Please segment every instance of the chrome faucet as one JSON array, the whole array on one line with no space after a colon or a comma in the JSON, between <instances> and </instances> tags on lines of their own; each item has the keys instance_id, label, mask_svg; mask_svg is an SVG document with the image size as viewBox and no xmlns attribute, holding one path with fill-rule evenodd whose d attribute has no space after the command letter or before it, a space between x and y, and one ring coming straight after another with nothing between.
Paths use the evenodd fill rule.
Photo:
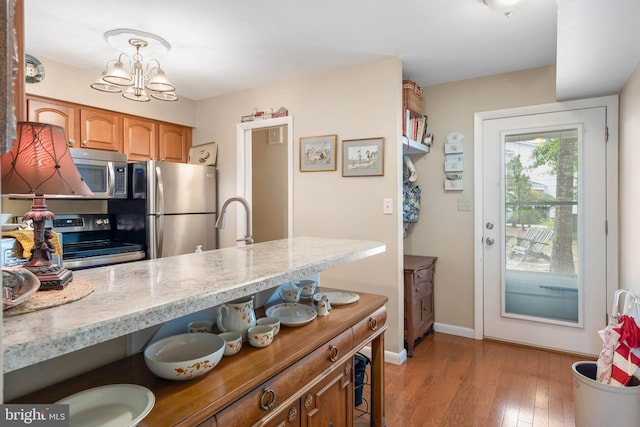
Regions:
<instances>
[{"instance_id":1,"label":"chrome faucet","mask_svg":"<svg viewBox=\"0 0 640 427\"><path fill-rule=\"evenodd\" d=\"M243 241L247 244L253 244L252 232L251 227L251 212L249 204L247 200L241 197L237 196L236 197L232 197L226 200L222 206L220 215L216 221L215 228L220 229L224 228L225 222L226 209L228 205L232 202L236 201L241 203L245 209L246 213L246 234L244 239L240 239L236 241Z\"/></svg>"}]
</instances>

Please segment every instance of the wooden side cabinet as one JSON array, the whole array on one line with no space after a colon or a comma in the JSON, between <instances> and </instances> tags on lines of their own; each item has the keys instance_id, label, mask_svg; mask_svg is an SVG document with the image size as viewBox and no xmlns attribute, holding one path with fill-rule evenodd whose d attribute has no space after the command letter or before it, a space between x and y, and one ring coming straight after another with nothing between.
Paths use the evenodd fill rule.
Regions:
<instances>
[{"instance_id":1,"label":"wooden side cabinet","mask_svg":"<svg viewBox=\"0 0 640 427\"><path fill-rule=\"evenodd\" d=\"M404 304L404 337L407 344L407 353L409 357L413 356L415 342L433 330L434 316L434 285L435 265L438 257L404 255L404 289L405 293Z\"/></svg>"}]
</instances>

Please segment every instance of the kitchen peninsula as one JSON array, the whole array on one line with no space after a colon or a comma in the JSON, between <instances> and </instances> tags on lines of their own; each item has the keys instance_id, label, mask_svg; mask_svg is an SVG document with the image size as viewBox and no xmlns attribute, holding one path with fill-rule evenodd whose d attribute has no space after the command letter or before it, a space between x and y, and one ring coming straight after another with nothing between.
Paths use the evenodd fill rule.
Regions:
<instances>
[{"instance_id":1,"label":"kitchen peninsula","mask_svg":"<svg viewBox=\"0 0 640 427\"><path fill-rule=\"evenodd\" d=\"M377 242L307 237L299 237L250 245L104 267L75 271L74 278L92 283L96 290L82 300L32 313L4 318L3 331L3 373L8 372L156 325L251 294L276 287L283 283L323 271L356 260L384 252L386 246Z\"/></svg>"},{"instance_id":2,"label":"kitchen peninsula","mask_svg":"<svg viewBox=\"0 0 640 427\"><path fill-rule=\"evenodd\" d=\"M53 402L70 393L106 383L130 382L148 386L156 396L156 405L149 416L139 425L153 425L160 420L168 425L244 425L260 419L265 426L282 418L292 420L319 420L329 412L331 417L337 414L345 419L353 416L353 355L370 341L372 350L372 425L381 425L383 417L383 337L386 319L386 297L361 293L360 301L348 306L334 308L329 315L302 327L283 329L274 344L264 349L245 348L236 356L226 358L212 371L201 379L185 382L164 380L153 376L146 368L141 353L136 355L20 399L23 403ZM376 242L304 237L295 238L74 272L75 278L94 283L96 290L84 299L66 305L5 319L4 338L5 368L6 372L158 324L250 294L276 287L283 283L383 252L384 245ZM322 395L330 390L322 408Z\"/></svg>"}]
</instances>

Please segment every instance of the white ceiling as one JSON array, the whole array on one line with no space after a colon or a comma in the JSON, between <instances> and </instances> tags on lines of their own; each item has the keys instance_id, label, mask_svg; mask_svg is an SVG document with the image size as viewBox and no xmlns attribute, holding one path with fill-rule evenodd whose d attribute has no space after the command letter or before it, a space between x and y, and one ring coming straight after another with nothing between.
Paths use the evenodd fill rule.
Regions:
<instances>
[{"instance_id":1,"label":"white ceiling","mask_svg":"<svg viewBox=\"0 0 640 427\"><path fill-rule=\"evenodd\" d=\"M403 64L403 77L411 79L424 86L556 64L557 0L531 0L517 13L509 19L492 11L480 0L271 0L224 1L220 0L55 0L25 0L25 50L27 54L51 59L84 69L95 70L97 77L109 60L119 53L108 45L103 36L106 31L118 28L131 28L157 34L172 45L171 51L156 57L177 89L178 96L198 100L262 85L393 56L401 57ZM559 0L567 10L584 2L603 3L597 0ZM570 46L575 42L569 31L564 35ZM619 0L632 3L638 0Z\"/></svg>"}]
</instances>

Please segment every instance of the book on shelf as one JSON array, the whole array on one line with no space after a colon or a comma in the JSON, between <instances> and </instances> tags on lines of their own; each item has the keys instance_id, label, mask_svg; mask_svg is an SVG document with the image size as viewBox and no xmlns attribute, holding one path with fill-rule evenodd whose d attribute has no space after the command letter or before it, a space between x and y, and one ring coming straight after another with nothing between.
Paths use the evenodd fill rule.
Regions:
<instances>
[{"instance_id":1,"label":"book on shelf","mask_svg":"<svg viewBox=\"0 0 640 427\"><path fill-rule=\"evenodd\" d=\"M420 116L407 109L405 112L405 119L403 125L403 135L412 140L422 143L423 139L427 132L427 116L423 115Z\"/></svg>"}]
</instances>

